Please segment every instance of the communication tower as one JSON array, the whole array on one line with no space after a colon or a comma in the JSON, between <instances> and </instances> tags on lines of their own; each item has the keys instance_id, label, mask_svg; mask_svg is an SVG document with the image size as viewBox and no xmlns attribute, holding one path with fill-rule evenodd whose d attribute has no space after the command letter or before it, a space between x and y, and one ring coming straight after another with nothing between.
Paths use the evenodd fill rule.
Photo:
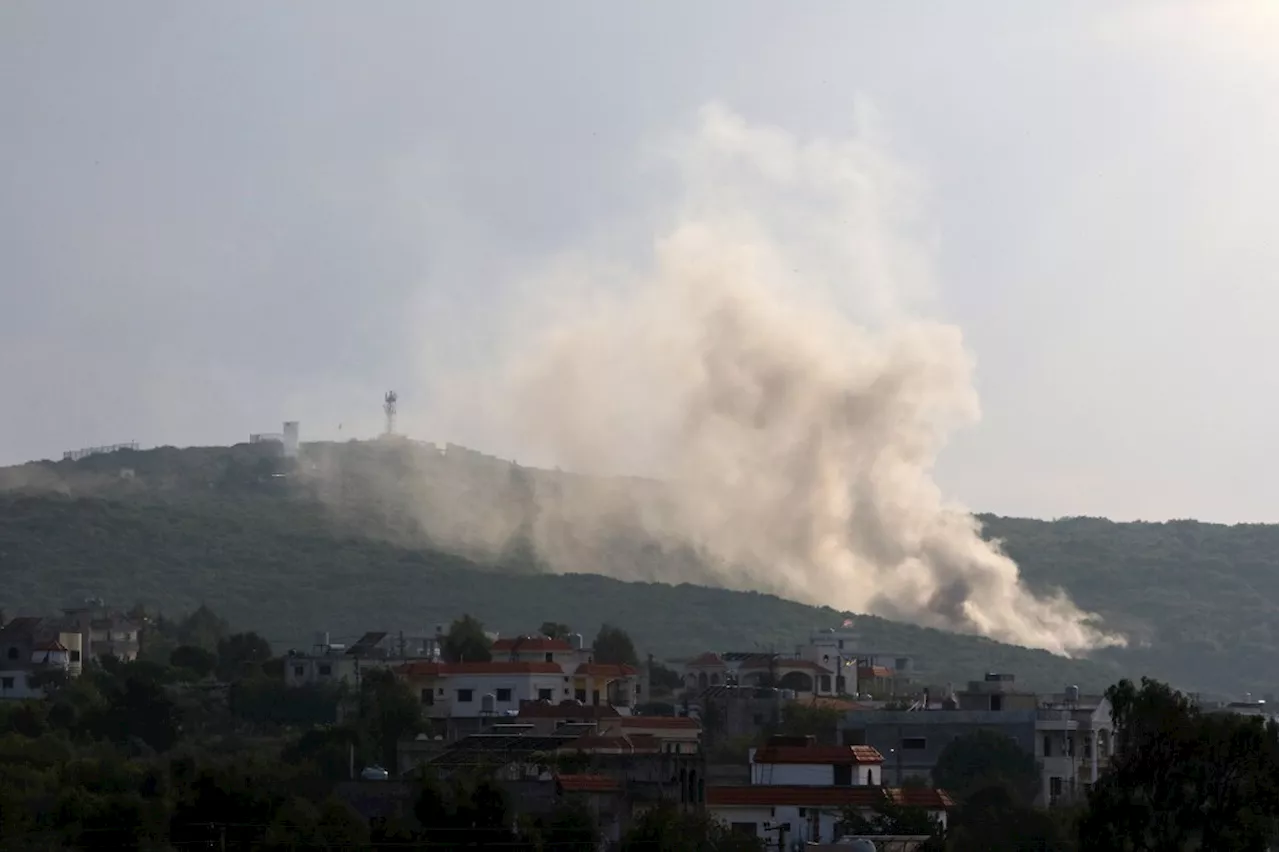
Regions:
<instances>
[{"instance_id":1,"label":"communication tower","mask_svg":"<svg viewBox=\"0 0 1280 852\"><path fill-rule=\"evenodd\" d=\"M389 436L395 434L395 423L397 411L397 403L398 397L395 391L391 390L385 394L383 407L385 415L385 434Z\"/></svg>"}]
</instances>

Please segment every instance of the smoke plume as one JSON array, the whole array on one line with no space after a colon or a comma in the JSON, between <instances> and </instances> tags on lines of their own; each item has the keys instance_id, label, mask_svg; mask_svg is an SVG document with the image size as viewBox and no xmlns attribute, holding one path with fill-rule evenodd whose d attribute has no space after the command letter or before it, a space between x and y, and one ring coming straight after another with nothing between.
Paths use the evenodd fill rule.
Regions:
<instances>
[{"instance_id":1,"label":"smoke plume","mask_svg":"<svg viewBox=\"0 0 1280 852\"><path fill-rule=\"evenodd\" d=\"M793 598L1068 654L1124 641L1103 632L1062 593L1038 598L1021 584L1016 563L983 538L972 514L944 501L930 470L949 433L979 419L969 354L956 327L918 318L928 301L929 251L920 187L890 156L868 109L854 139L802 142L777 129L752 127L722 106L705 108L694 132L662 148L681 180L682 194L646 261L631 268L589 253L563 259L535 281L536 304L522 303L517 312L526 331L516 334L503 369L468 386L488 398L486 415L505 423L524 451L576 472L640 472L660 480L661 500L590 486L540 494L532 544L555 569L629 574L625 564L573 565L563 530L601 540L637 532L667 548L696 552L718 585L777 592ZM665 580L690 580L675 562Z\"/></svg>"}]
</instances>

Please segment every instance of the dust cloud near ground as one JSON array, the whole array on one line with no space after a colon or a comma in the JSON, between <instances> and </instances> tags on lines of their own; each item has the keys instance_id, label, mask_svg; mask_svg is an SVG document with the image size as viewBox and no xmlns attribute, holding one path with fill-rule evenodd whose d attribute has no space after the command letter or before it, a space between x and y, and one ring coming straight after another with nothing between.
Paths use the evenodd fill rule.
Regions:
<instances>
[{"instance_id":1,"label":"dust cloud near ground","mask_svg":"<svg viewBox=\"0 0 1280 852\"><path fill-rule=\"evenodd\" d=\"M984 539L971 513L944 500L930 471L950 432L980 419L970 357L958 328L928 319L930 255L921 184L891 157L870 109L851 139L802 141L779 129L753 126L722 106L705 108L694 130L661 147L683 188L651 248L651 259L635 267L587 249L559 259L531 278L530 297L515 306L508 356L496 370L466 377L464 393L434 392L456 412L502 424L513 446L567 470L597 473L641 472L653 481L583 477L533 477L523 485L524 513L502 507L501 541L519 531L551 570L607 573L624 578L698 582L778 593L792 598L1069 654L1121 643L1063 595L1035 596L1021 584L1016 564Z\"/></svg>"}]
</instances>

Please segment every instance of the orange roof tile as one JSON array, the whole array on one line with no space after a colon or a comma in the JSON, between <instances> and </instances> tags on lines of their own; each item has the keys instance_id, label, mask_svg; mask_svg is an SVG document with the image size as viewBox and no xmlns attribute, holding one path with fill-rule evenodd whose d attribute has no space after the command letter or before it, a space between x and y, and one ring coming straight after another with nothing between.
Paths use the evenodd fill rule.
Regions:
<instances>
[{"instance_id":1,"label":"orange roof tile","mask_svg":"<svg viewBox=\"0 0 1280 852\"><path fill-rule=\"evenodd\" d=\"M495 652L530 651L535 652L568 652L574 650L567 640L550 638L543 636L523 636L525 637L501 638L493 642L492 649Z\"/></svg>"},{"instance_id":2,"label":"orange roof tile","mask_svg":"<svg viewBox=\"0 0 1280 852\"><path fill-rule=\"evenodd\" d=\"M577 667L573 674L580 676L589 676L597 678L618 678L634 676L638 673L636 669L630 665L620 664L588 663L581 663Z\"/></svg>"},{"instance_id":3,"label":"orange roof tile","mask_svg":"<svg viewBox=\"0 0 1280 852\"><path fill-rule=\"evenodd\" d=\"M883 763L883 757L875 748L868 746L767 746L756 751L754 762L764 764L846 765Z\"/></svg>"},{"instance_id":4,"label":"orange roof tile","mask_svg":"<svg viewBox=\"0 0 1280 852\"><path fill-rule=\"evenodd\" d=\"M560 664L541 662L522 662L502 661L480 662L443 663L418 661L408 663L393 669L397 674L414 677L444 677L454 675L504 675L527 674L564 674Z\"/></svg>"},{"instance_id":5,"label":"orange roof tile","mask_svg":"<svg viewBox=\"0 0 1280 852\"><path fill-rule=\"evenodd\" d=\"M863 666L858 668L858 678L892 678L894 674L893 670L884 666Z\"/></svg>"},{"instance_id":6,"label":"orange roof tile","mask_svg":"<svg viewBox=\"0 0 1280 852\"><path fill-rule=\"evenodd\" d=\"M566 792L616 792L620 790L620 783L615 779L607 776L584 774L559 774L553 777L557 785Z\"/></svg>"},{"instance_id":7,"label":"orange roof tile","mask_svg":"<svg viewBox=\"0 0 1280 852\"><path fill-rule=\"evenodd\" d=\"M36 645L33 650L37 651L52 652L65 652L69 650L57 640L50 640Z\"/></svg>"}]
</instances>

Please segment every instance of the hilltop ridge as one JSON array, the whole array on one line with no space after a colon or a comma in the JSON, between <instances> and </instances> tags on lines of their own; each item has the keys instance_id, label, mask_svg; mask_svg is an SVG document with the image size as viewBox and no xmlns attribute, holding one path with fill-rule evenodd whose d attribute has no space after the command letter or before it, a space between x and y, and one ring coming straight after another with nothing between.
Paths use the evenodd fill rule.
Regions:
<instances>
[{"instance_id":1,"label":"hilltop ridge","mask_svg":"<svg viewBox=\"0 0 1280 852\"><path fill-rule=\"evenodd\" d=\"M527 468L474 451L397 440L305 445L298 461L283 459L273 444L132 451L0 469L0 576L6 583L4 606L12 612L61 606L69 596L92 594L125 602L146 601L174 612L207 601L239 624L272 624L278 641L303 641L316 628L355 633L367 627L421 628L469 610L505 632L529 629L545 618L580 620L581 612L625 625L645 649L667 656L771 642L785 648L815 628L838 625L841 613L764 594L711 588L720 576L696 553L634 535L556 528L555 507L600 489L602 480ZM856 619L870 641L889 644L952 671L972 674L1001 665L1047 687L1110 682L1117 674L1152 674L1188 688L1225 695L1275 692L1277 525L1219 525L1194 522L1118 523L1089 517L1046 521L980 516L987 536L1000 539L1034 591L1061 586L1081 605L1134 638L1130 648L1105 650L1082 662L867 616ZM554 532L559 552L578 573L554 575L529 538L535 522ZM606 486L627 501L652 500L661 483L618 479Z\"/></svg>"}]
</instances>

